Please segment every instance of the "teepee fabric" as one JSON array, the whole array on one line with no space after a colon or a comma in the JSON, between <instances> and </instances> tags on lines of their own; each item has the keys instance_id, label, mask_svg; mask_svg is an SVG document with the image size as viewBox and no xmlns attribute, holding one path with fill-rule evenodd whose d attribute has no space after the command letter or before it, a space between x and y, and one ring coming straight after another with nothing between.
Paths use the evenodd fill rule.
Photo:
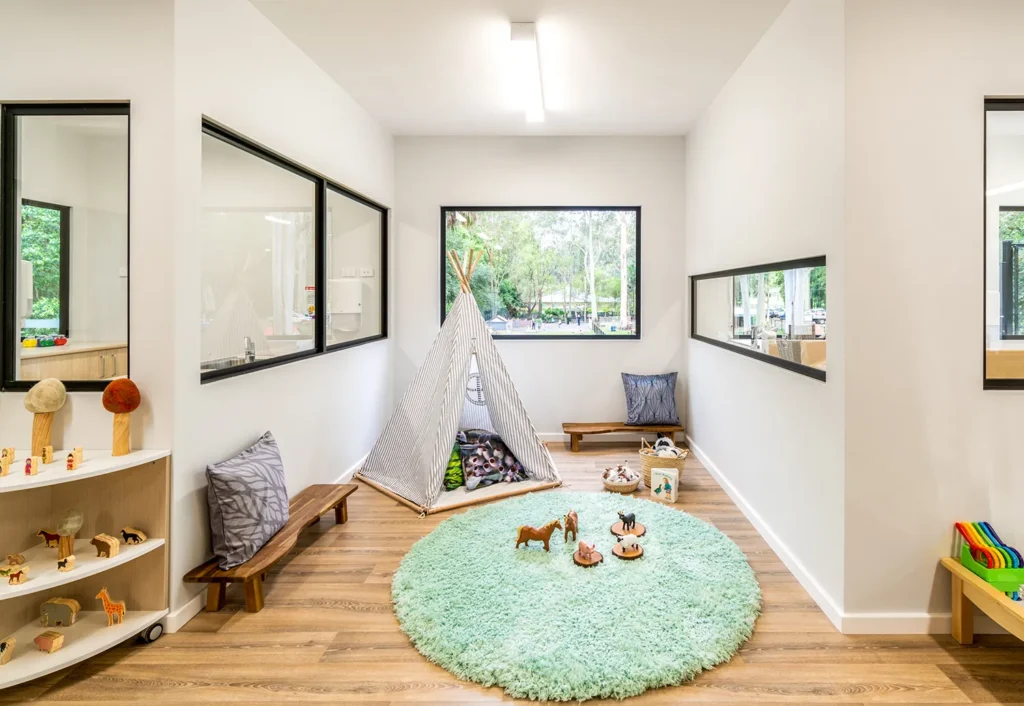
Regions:
<instances>
[{"instance_id":1,"label":"teepee fabric","mask_svg":"<svg viewBox=\"0 0 1024 706\"><path fill-rule=\"evenodd\" d=\"M496 346L471 294L460 292L422 366L402 398L360 471L360 475L424 508L432 508L443 493L444 472L467 402L467 385L474 356L476 380L486 404L485 414L496 432L521 463L531 478L544 481L559 481L559 476L549 453L540 441L497 351ZM481 410L476 410L466 422L479 422Z\"/></svg>"}]
</instances>

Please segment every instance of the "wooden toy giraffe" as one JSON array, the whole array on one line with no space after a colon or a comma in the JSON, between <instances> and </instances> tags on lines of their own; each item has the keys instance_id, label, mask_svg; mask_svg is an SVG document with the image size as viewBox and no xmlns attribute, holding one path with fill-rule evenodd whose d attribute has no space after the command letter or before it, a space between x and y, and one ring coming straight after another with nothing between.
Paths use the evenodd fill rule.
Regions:
<instances>
[{"instance_id":1,"label":"wooden toy giraffe","mask_svg":"<svg viewBox=\"0 0 1024 706\"><path fill-rule=\"evenodd\" d=\"M102 600L104 612L106 613L108 620L108 628L114 624L114 618L116 615L118 624L122 624L125 611L125 601L113 601L110 596L105 586L97 595L96 598Z\"/></svg>"}]
</instances>

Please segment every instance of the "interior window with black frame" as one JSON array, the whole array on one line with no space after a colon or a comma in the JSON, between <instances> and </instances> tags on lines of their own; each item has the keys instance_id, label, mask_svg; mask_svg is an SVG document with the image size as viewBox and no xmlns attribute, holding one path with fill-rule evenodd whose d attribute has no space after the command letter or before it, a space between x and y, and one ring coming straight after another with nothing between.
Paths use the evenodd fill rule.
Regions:
<instances>
[{"instance_id":1,"label":"interior window with black frame","mask_svg":"<svg viewBox=\"0 0 1024 706\"><path fill-rule=\"evenodd\" d=\"M641 208L637 207L446 207L441 209L441 272L442 322L460 290L457 276L445 253L451 249L463 255L472 249L483 254L471 277L471 291L493 337L515 339L589 338L616 339L636 339L640 337L640 257Z\"/></svg>"}]
</instances>

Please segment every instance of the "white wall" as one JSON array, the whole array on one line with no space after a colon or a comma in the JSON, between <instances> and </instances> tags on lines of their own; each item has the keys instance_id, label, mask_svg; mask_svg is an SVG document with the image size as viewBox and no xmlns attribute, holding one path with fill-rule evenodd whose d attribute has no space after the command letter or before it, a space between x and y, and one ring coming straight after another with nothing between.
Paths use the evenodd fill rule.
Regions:
<instances>
[{"instance_id":1,"label":"white wall","mask_svg":"<svg viewBox=\"0 0 1024 706\"><path fill-rule=\"evenodd\" d=\"M495 340L538 433L560 439L562 421L613 421L626 417L620 372L653 373L684 370L684 270L682 246L684 142L679 138L400 138L396 140L395 284L395 329L398 333L394 375L396 395L404 391L440 329L440 206L641 205L642 341ZM683 399L682 380L676 398Z\"/></svg>"},{"instance_id":2,"label":"white wall","mask_svg":"<svg viewBox=\"0 0 1024 706\"><path fill-rule=\"evenodd\" d=\"M1017 0L984 0L968 3L951 0L850 0L847 5L847 298L849 302L847 358L846 606L862 625L878 624L905 629L933 623L949 612L948 576L936 563L951 551L954 520L989 520L1008 544L1024 545L1024 484L1017 441L1024 413L1024 393L982 390L983 268L983 97L1024 95L1024 53L1019 30L1024 24L1024 5Z\"/></svg>"},{"instance_id":3,"label":"white wall","mask_svg":"<svg viewBox=\"0 0 1024 706\"><path fill-rule=\"evenodd\" d=\"M199 384L200 336L200 271L192 259L199 249L201 116L207 116L379 202L393 204L393 140L359 105L245 0L178 0L175 4L175 141L177 157L174 202L177 282L174 373L179 385L174 430L174 519L171 555L172 610L183 605L202 589L174 581L209 555L205 465L236 453L269 428L278 439L285 464L290 495L313 483L333 481L368 453L389 409L390 341L386 340L309 360L204 385Z\"/></svg>"},{"instance_id":4,"label":"white wall","mask_svg":"<svg viewBox=\"0 0 1024 706\"><path fill-rule=\"evenodd\" d=\"M687 137L685 271L694 274L824 254L827 258L828 382L822 382L697 341L689 341L689 432L695 448L834 622L838 622L843 602L844 295L843 286L843 0L795 0L788 5Z\"/></svg>"}]
</instances>

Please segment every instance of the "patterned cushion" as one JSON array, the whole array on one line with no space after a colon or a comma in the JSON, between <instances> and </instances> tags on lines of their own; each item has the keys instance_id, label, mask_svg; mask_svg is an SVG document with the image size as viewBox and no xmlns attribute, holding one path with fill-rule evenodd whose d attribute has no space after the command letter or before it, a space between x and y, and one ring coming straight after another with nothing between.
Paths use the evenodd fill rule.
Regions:
<instances>
[{"instance_id":1,"label":"patterned cushion","mask_svg":"<svg viewBox=\"0 0 1024 706\"><path fill-rule=\"evenodd\" d=\"M659 375L640 375L621 373L625 392L627 412L626 424L635 425L670 424L679 425L679 419L676 407L675 392L677 372Z\"/></svg>"},{"instance_id":2,"label":"patterned cushion","mask_svg":"<svg viewBox=\"0 0 1024 706\"><path fill-rule=\"evenodd\" d=\"M278 531L287 523L289 503L280 453L274 437L268 431L254 445L228 460L207 467L208 495L213 550L221 569L227 569L245 563Z\"/></svg>"}]
</instances>

